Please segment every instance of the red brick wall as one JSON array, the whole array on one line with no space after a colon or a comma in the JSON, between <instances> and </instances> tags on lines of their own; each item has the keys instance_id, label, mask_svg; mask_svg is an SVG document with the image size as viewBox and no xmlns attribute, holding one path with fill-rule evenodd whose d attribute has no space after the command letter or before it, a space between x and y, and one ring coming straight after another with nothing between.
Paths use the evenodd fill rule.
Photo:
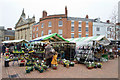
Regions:
<instances>
[{"instance_id":1,"label":"red brick wall","mask_svg":"<svg viewBox=\"0 0 120 80\"><path fill-rule=\"evenodd\" d=\"M84 21L82 21L81 26L81 32L78 31L78 27L79 23L78 21L74 21L74 32L71 32L71 21L69 20L66 19L68 18L63 18L59 19L61 18L57 18L42 20L46 18L59 17L65 17L65 15L54 15L52 16L48 16L44 18L39 19L41 20L39 25L38 25L33 26L33 29L35 26L35 32L32 32L36 34L37 32L36 30L37 26L39 27L38 34L39 32L39 38L41 35L41 31L43 30L44 35L48 35L48 30L52 30L52 33L58 33L58 30L61 29L63 30L62 36L65 38L71 38L71 33L74 33L74 37L77 38L79 33L81 33L81 37L85 37L87 32L89 35L90 36L94 35L91 33L93 33L92 29L93 31L92 27L93 29L92 25L93 27L93 23L91 22L88 23L89 27L88 30L90 31L86 32L86 22ZM60 20L63 21L63 26L59 27L58 24L58 23ZM48 22L51 21L52 25L52 27L48 27ZM41 29L41 24L44 23L44 27L42 28ZM36 38L36 35L35 36Z\"/></svg>"}]
</instances>

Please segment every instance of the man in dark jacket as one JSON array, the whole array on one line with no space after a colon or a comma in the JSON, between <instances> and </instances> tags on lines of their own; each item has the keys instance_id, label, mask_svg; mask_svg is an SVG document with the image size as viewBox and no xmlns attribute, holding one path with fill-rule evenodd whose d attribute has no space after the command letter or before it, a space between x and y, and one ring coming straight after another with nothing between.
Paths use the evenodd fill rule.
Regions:
<instances>
[{"instance_id":1,"label":"man in dark jacket","mask_svg":"<svg viewBox=\"0 0 120 80\"><path fill-rule=\"evenodd\" d=\"M3 43L2 50L3 55L4 55L6 48L4 44Z\"/></svg>"},{"instance_id":2,"label":"man in dark jacket","mask_svg":"<svg viewBox=\"0 0 120 80\"><path fill-rule=\"evenodd\" d=\"M1 59L2 48L2 44L0 44L0 57Z\"/></svg>"}]
</instances>

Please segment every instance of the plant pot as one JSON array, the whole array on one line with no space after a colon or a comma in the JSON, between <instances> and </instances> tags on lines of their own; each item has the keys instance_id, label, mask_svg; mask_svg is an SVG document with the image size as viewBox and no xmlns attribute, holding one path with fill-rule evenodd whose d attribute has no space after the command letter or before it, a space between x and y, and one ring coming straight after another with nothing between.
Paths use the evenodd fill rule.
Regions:
<instances>
[{"instance_id":1,"label":"plant pot","mask_svg":"<svg viewBox=\"0 0 120 80\"><path fill-rule=\"evenodd\" d=\"M101 65L97 65L98 68L101 68Z\"/></svg>"},{"instance_id":2,"label":"plant pot","mask_svg":"<svg viewBox=\"0 0 120 80\"><path fill-rule=\"evenodd\" d=\"M65 67L66 67L66 64L62 65Z\"/></svg>"},{"instance_id":3,"label":"plant pot","mask_svg":"<svg viewBox=\"0 0 120 80\"><path fill-rule=\"evenodd\" d=\"M69 65L67 63L66 68L69 68Z\"/></svg>"},{"instance_id":4,"label":"plant pot","mask_svg":"<svg viewBox=\"0 0 120 80\"><path fill-rule=\"evenodd\" d=\"M52 68L55 70L57 69L57 66Z\"/></svg>"},{"instance_id":5,"label":"plant pot","mask_svg":"<svg viewBox=\"0 0 120 80\"><path fill-rule=\"evenodd\" d=\"M74 64L69 64L70 67L74 67Z\"/></svg>"},{"instance_id":6,"label":"plant pot","mask_svg":"<svg viewBox=\"0 0 120 80\"><path fill-rule=\"evenodd\" d=\"M60 64L60 61L58 61L58 64Z\"/></svg>"},{"instance_id":7,"label":"plant pot","mask_svg":"<svg viewBox=\"0 0 120 80\"><path fill-rule=\"evenodd\" d=\"M43 66L43 69L46 70L47 70L47 66Z\"/></svg>"},{"instance_id":8,"label":"plant pot","mask_svg":"<svg viewBox=\"0 0 120 80\"><path fill-rule=\"evenodd\" d=\"M97 65L95 65L94 68L97 68Z\"/></svg>"},{"instance_id":9,"label":"plant pot","mask_svg":"<svg viewBox=\"0 0 120 80\"><path fill-rule=\"evenodd\" d=\"M38 67L35 66L35 68L34 66L35 70L38 70Z\"/></svg>"},{"instance_id":10,"label":"plant pot","mask_svg":"<svg viewBox=\"0 0 120 80\"><path fill-rule=\"evenodd\" d=\"M33 71L33 69L32 67L30 71Z\"/></svg>"},{"instance_id":11,"label":"plant pot","mask_svg":"<svg viewBox=\"0 0 120 80\"><path fill-rule=\"evenodd\" d=\"M20 67L24 66L24 63L20 63Z\"/></svg>"},{"instance_id":12,"label":"plant pot","mask_svg":"<svg viewBox=\"0 0 120 80\"><path fill-rule=\"evenodd\" d=\"M89 69L93 69L93 67L86 67Z\"/></svg>"},{"instance_id":13,"label":"plant pot","mask_svg":"<svg viewBox=\"0 0 120 80\"><path fill-rule=\"evenodd\" d=\"M43 73L44 70L39 69L38 71L41 73Z\"/></svg>"},{"instance_id":14,"label":"plant pot","mask_svg":"<svg viewBox=\"0 0 120 80\"><path fill-rule=\"evenodd\" d=\"M30 73L30 70L28 69L27 68L26 73Z\"/></svg>"}]
</instances>

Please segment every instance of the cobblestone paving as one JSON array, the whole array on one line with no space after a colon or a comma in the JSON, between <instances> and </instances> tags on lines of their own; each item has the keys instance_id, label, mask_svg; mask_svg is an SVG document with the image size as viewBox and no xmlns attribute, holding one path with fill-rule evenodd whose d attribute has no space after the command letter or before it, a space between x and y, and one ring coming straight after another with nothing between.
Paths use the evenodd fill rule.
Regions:
<instances>
[{"instance_id":1,"label":"cobblestone paving","mask_svg":"<svg viewBox=\"0 0 120 80\"><path fill-rule=\"evenodd\" d=\"M107 61L109 62L105 62L104 61L103 66L100 70L99 68L90 70L86 68L83 64L75 64L75 66L73 67L68 68L64 67L62 66L64 65L58 65L58 69L56 70L49 69L48 71L41 73L40 73L36 70L33 71L29 73L25 73L25 67L20 67L17 65L17 61L14 66L12 66L12 62L10 62L10 67L4 67L4 63L3 63L2 64L2 78L8 78L8 75L12 75L17 74L19 75L18 78L118 78L118 59L116 58L112 60ZM2 59L2 63L3 61Z\"/></svg>"}]
</instances>

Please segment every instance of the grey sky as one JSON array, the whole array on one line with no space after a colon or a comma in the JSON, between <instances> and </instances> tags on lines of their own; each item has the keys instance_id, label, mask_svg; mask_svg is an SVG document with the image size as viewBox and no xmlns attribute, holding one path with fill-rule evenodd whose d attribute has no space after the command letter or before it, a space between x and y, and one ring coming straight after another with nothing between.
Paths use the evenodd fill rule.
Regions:
<instances>
[{"instance_id":1,"label":"grey sky","mask_svg":"<svg viewBox=\"0 0 120 80\"><path fill-rule=\"evenodd\" d=\"M24 8L26 15L27 18L29 14L29 17L32 17L34 14L37 22L40 20L38 19L42 17L42 11L45 10L47 11L48 15L59 14L64 14L65 12L65 6L67 6L68 12L68 16L71 17L80 17L84 18L86 15L87 13L89 16L89 18L93 19L99 17L100 17L102 21L105 21L111 18L109 17L112 15L112 11L115 9L117 9L118 1L120 0L0 0L0 26L10 27L14 28L16 23L17 23L18 19L19 19L23 9Z\"/></svg>"}]
</instances>

